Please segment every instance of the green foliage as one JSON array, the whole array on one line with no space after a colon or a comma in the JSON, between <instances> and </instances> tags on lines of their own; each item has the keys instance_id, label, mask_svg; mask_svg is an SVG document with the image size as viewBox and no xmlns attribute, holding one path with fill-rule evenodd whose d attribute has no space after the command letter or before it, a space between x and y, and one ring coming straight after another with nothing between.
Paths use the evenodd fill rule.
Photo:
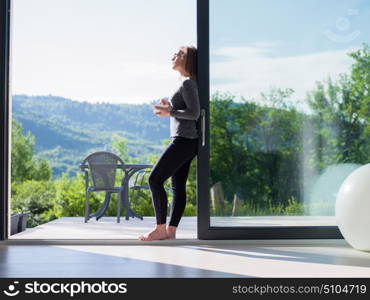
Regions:
<instances>
[{"instance_id":1,"label":"green foliage","mask_svg":"<svg viewBox=\"0 0 370 300\"><path fill-rule=\"evenodd\" d=\"M364 44L364 48L349 54L354 60L350 75L342 74L336 82L329 78L317 84L315 89L308 93L307 101L311 109L311 113L298 112L293 104L293 89L273 89L266 93L261 93L263 106L244 99L237 101L233 95L216 93L212 97L210 105L211 141L210 149L211 183L222 182L226 202L224 209L213 213L217 215L230 215L233 197L235 193L248 200L240 209L238 215L257 215L261 213L269 215L281 214L288 215L300 215L307 213L318 215L333 215L333 202L329 203L324 199L316 199L315 203L305 204L304 200L313 184L315 178L323 172L328 166L340 164L365 164L369 162L370 144L369 100L370 76L370 47Z\"/></svg>"},{"instance_id":2,"label":"green foliage","mask_svg":"<svg viewBox=\"0 0 370 300\"><path fill-rule=\"evenodd\" d=\"M358 163L362 164L368 162L368 154L370 150L370 143L367 142L370 136L369 116L370 98L369 92L370 84L369 76L370 68L370 53L369 46L365 44L363 48L349 54L354 60L350 75L342 74L337 82L334 82L329 78L325 81L317 83L316 89L311 92L308 100L311 107L315 114L313 118L316 141L318 145L314 158L319 162L320 171L326 166L333 164L344 162Z\"/></svg>"},{"instance_id":3,"label":"green foliage","mask_svg":"<svg viewBox=\"0 0 370 300\"><path fill-rule=\"evenodd\" d=\"M29 132L24 136L22 133L22 125L13 119L12 121L11 168L11 213L29 211L33 214L28 218L28 222L27 226L33 227L56 218L57 208L54 183L51 179L52 175L50 166L46 159L36 158L34 154L35 137Z\"/></svg>"},{"instance_id":4,"label":"green foliage","mask_svg":"<svg viewBox=\"0 0 370 300\"><path fill-rule=\"evenodd\" d=\"M293 216L297 216L304 215L305 210L304 209L304 205L298 202L293 197L288 199L288 206L284 208L284 215Z\"/></svg>"},{"instance_id":5,"label":"green foliage","mask_svg":"<svg viewBox=\"0 0 370 300\"><path fill-rule=\"evenodd\" d=\"M57 194L58 202L60 206L61 216L84 216L85 198L86 200L85 192L85 188L84 179L83 175L79 173L74 177L68 177L65 172L61 177L55 181L56 189L57 187ZM101 202L101 198L98 197L97 193L92 193L90 197L90 206L92 212L96 210Z\"/></svg>"},{"instance_id":6,"label":"green foliage","mask_svg":"<svg viewBox=\"0 0 370 300\"><path fill-rule=\"evenodd\" d=\"M197 214L197 209L196 205L189 203L191 204L187 204L185 208L184 215L185 216L196 216Z\"/></svg>"},{"instance_id":7,"label":"green foliage","mask_svg":"<svg viewBox=\"0 0 370 300\"><path fill-rule=\"evenodd\" d=\"M298 197L300 186L298 173L299 172L300 132L301 115L293 107L283 103L292 94L292 90L273 90L268 94L263 94L266 104L261 106L254 103L244 101L236 102L233 97L227 94L222 95L218 93L214 94L210 102L211 142L210 148L211 184L221 181L223 185L226 201L231 202L235 193L239 194L243 199L250 199L252 206L261 205L265 207L269 206L268 199L273 199L275 205L279 203L288 205L287 199L291 196ZM287 187L282 191L281 186Z\"/></svg>"},{"instance_id":8,"label":"green foliage","mask_svg":"<svg viewBox=\"0 0 370 300\"><path fill-rule=\"evenodd\" d=\"M128 140L116 134L115 134L112 139L112 149L116 151L117 155L126 163L130 162L129 161L129 157L127 151L127 146Z\"/></svg>"},{"instance_id":9,"label":"green foliage","mask_svg":"<svg viewBox=\"0 0 370 300\"><path fill-rule=\"evenodd\" d=\"M131 206L136 213L143 216L154 216L154 210L151 197L150 191L146 190L137 190L135 191L131 191L130 194Z\"/></svg>"},{"instance_id":10,"label":"green foliage","mask_svg":"<svg viewBox=\"0 0 370 300\"><path fill-rule=\"evenodd\" d=\"M12 213L29 211L33 214L28 219L27 227L33 227L39 225L57 218L61 217L58 200L56 195L57 193L55 185L53 181L45 181L27 180L23 182L15 182L12 186L12 190L11 209Z\"/></svg>"},{"instance_id":11,"label":"green foliage","mask_svg":"<svg viewBox=\"0 0 370 300\"><path fill-rule=\"evenodd\" d=\"M35 137L29 132L24 136L22 133L22 125L14 119L12 120L11 153L11 178L12 182L21 182L27 180L50 180L52 176L51 171L49 164L46 159L39 159L35 157L34 152Z\"/></svg>"}]
</instances>

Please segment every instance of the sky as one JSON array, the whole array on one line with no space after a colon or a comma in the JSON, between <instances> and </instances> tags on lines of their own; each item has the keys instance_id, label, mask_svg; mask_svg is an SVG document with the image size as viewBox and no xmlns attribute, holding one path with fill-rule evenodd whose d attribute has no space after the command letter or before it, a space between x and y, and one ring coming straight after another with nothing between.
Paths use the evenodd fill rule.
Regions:
<instances>
[{"instance_id":1,"label":"sky","mask_svg":"<svg viewBox=\"0 0 370 300\"><path fill-rule=\"evenodd\" d=\"M196 45L196 0L54 0L13 0L12 94L46 95L50 94L82 101L120 103L142 103L170 96L180 83L178 73L171 68L171 57L181 45ZM261 93L273 88L294 88L294 99L304 99L307 92L313 89L316 81L331 77L335 79L340 73L348 72L352 62L347 53L360 47L363 42L370 43L370 1L364 0L210 0L210 73L211 93L218 91L228 91L237 96L258 99Z\"/></svg>"},{"instance_id":2,"label":"sky","mask_svg":"<svg viewBox=\"0 0 370 300\"><path fill-rule=\"evenodd\" d=\"M363 41L370 44L370 1L366 0L252 0L232 0L233 6L227 4L221 0L210 0L210 38L211 58L210 72L211 76L211 90L229 91L238 97L242 96L246 98L261 99L260 93L269 91L273 88L291 88L295 91L291 99L305 101L307 92L315 88L315 83L329 77L336 79L340 73L349 72L353 60L346 54L362 46ZM303 104L302 109L308 109Z\"/></svg>"},{"instance_id":3,"label":"sky","mask_svg":"<svg viewBox=\"0 0 370 300\"><path fill-rule=\"evenodd\" d=\"M120 103L138 103L147 102L163 97L169 97L179 84L179 76L177 71L172 70L171 58L181 45L196 45L196 0L158 0L154 1L142 0L129 1L123 0L13 0L12 87L12 94L46 95L50 94L82 101Z\"/></svg>"}]
</instances>

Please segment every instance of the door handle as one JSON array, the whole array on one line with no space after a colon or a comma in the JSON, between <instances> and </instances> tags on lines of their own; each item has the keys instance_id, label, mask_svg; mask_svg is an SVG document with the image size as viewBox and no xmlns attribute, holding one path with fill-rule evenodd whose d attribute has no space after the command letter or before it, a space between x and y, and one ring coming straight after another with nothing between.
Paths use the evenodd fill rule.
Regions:
<instances>
[{"instance_id":1,"label":"door handle","mask_svg":"<svg viewBox=\"0 0 370 300\"><path fill-rule=\"evenodd\" d=\"M204 148L205 144L205 116L206 114L205 109L201 109L201 123L202 139L202 145Z\"/></svg>"}]
</instances>

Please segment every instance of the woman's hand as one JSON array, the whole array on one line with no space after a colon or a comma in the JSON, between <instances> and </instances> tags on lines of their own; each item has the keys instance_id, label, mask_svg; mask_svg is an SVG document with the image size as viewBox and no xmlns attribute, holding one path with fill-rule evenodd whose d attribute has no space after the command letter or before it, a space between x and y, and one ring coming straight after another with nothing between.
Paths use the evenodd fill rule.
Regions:
<instances>
[{"instance_id":1,"label":"woman's hand","mask_svg":"<svg viewBox=\"0 0 370 300\"><path fill-rule=\"evenodd\" d=\"M170 103L166 98L162 98L160 101L160 104L163 105L170 105Z\"/></svg>"},{"instance_id":2,"label":"woman's hand","mask_svg":"<svg viewBox=\"0 0 370 300\"><path fill-rule=\"evenodd\" d=\"M160 104L162 105L155 105L154 108L156 109L155 114L161 117L165 117L170 116L170 106L168 105L164 105Z\"/></svg>"},{"instance_id":3,"label":"woman's hand","mask_svg":"<svg viewBox=\"0 0 370 300\"><path fill-rule=\"evenodd\" d=\"M170 116L170 107L171 109L170 103L166 98L162 98L159 105L154 105L155 113L157 115L161 117L165 117Z\"/></svg>"}]
</instances>

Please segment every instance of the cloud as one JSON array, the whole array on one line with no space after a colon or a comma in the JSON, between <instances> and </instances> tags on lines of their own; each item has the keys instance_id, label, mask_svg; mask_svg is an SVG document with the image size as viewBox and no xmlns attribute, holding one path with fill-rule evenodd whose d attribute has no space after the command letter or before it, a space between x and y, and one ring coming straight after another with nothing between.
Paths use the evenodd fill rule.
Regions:
<instances>
[{"instance_id":1,"label":"cloud","mask_svg":"<svg viewBox=\"0 0 370 300\"><path fill-rule=\"evenodd\" d=\"M211 92L218 91L228 91L238 97L243 96L248 99L252 98L258 101L261 92L266 92L272 88L292 88L295 92L293 96L296 99L304 99L307 91L312 90L315 86L315 82L327 79L330 75L334 80L340 73L349 72L352 61L348 54L352 49L319 52L294 56L273 56L275 49L274 43L258 43L259 46L243 47L223 47L212 51L212 55L223 57L226 59L213 62L211 59L210 75L211 79Z\"/></svg>"}]
</instances>

